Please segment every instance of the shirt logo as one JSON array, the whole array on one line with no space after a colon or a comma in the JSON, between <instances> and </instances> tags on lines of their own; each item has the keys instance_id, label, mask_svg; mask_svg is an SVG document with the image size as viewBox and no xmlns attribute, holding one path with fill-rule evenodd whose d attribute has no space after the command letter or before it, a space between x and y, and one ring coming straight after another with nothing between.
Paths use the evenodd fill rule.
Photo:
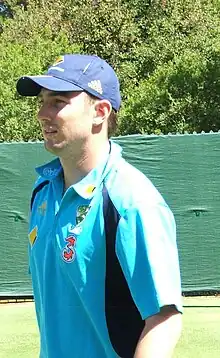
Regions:
<instances>
[{"instance_id":1,"label":"shirt logo","mask_svg":"<svg viewBox=\"0 0 220 358\"><path fill-rule=\"evenodd\" d=\"M43 172L43 176L48 177L52 177L57 175L59 171L59 169L51 168L48 167L44 168Z\"/></svg>"},{"instance_id":2,"label":"shirt logo","mask_svg":"<svg viewBox=\"0 0 220 358\"><path fill-rule=\"evenodd\" d=\"M94 80L88 83L88 87L89 87L94 90L100 94L104 93L103 92L102 85L101 86L101 81L99 80Z\"/></svg>"},{"instance_id":3,"label":"shirt logo","mask_svg":"<svg viewBox=\"0 0 220 358\"><path fill-rule=\"evenodd\" d=\"M77 240L75 236L71 235L72 236L68 236L65 240L67 243L62 252L62 258L65 262L70 263L74 261L75 259L76 254L75 250L76 240Z\"/></svg>"},{"instance_id":4,"label":"shirt logo","mask_svg":"<svg viewBox=\"0 0 220 358\"><path fill-rule=\"evenodd\" d=\"M79 206L76 213L76 224L78 225L84 220L90 209L90 206L86 205L84 206Z\"/></svg>"},{"instance_id":5,"label":"shirt logo","mask_svg":"<svg viewBox=\"0 0 220 358\"><path fill-rule=\"evenodd\" d=\"M37 237L38 228L36 225L31 231L28 236L29 236L29 240L32 247L33 246L35 242Z\"/></svg>"},{"instance_id":6,"label":"shirt logo","mask_svg":"<svg viewBox=\"0 0 220 358\"><path fill-rule=\"evenodd\" d=\"M90 195L93 193L96 187L92 184L88 185L85 189L85 194Z\"/></svg>"},{"instance_id":7,"label":"shirt logo","mask_svg":"<svg viewBox=\"0 0 220 358\"><path fill-rule=\"evenodd\" d=\"M39 214L44 215L45 215L47 207L47 201L45 201L37 208L39 209L37 209Z\"/></svg>"}]
</instances>

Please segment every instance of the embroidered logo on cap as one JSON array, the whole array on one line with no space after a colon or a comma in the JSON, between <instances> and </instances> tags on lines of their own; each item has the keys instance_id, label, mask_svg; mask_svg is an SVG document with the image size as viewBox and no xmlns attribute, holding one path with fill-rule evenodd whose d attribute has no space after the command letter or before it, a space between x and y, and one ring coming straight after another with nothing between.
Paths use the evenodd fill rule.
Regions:
<instances>
[{"instance_id":1,"label":"embroidered logo on cap","mask_svg":"<svg viewBox=\"0 0 220 358\"><path fill-rule=\"evenodd\" d=\"M64 62L64 56L59 56L55 61L52 66L56 66L57 65Z\"/></svg>"},{"instance_id":2,"label":"embroidered logo on cap","mask_svg":"<svg viewBox=\"0 0 220 358\"><path fill-rule=\"evenodd\" d=\"M64 72L64 69L60 67L58 67L58 65L64 62L64 56L59 56L55 61L52 66L48 69L48 71L52 70L56 70L62 72Z\"/></svg>"},{"instance_id":3,"label":"embroidered logo on cap","mask_svg":"<svg viewBox=\"0 0 220 358\"><path fill-rule=\"evenodd\" d=\"M94 80L88 83L88 87L92 88L94 90L100 94L104 93L103 92L102 85L101 86L101 81L99 80Z\"/></svg>"}]
</instances>

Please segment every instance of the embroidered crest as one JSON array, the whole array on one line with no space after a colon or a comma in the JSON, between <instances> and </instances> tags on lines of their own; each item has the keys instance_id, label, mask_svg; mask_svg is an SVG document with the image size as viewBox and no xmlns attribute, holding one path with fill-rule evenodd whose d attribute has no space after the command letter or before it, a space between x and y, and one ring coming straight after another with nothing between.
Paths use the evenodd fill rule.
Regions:
<instances>
[{"instance_id":1,"label":"embroidered crest","mask_svg":"<svg viewBox=\"0 0 220 358\"><path fill-rule=\"evenodd\" d=\"M78 225L84 220L90 209L90 206L86 205L82 206L79 206L76 213L76 224Z\"/></svg>"}]
</instances>

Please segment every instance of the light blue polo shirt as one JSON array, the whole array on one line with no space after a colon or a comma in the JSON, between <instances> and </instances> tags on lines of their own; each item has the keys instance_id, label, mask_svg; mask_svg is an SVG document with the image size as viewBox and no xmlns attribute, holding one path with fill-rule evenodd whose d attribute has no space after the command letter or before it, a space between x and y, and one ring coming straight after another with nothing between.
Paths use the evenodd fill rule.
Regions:
<instances>
[{"instance_id":1,"label":"light blue polo shirt","mask_svg":"<svg viewBox=\"0 0 220 358\"><path fill-rule=\"evenodd\" d=\"M30 218L29 239L29 257L37 317L40 333L40 358L112 358L119 357L120 353L116 350L109 333L110 329L107 322L106 303L111 292L106 288L107 262L106 250L107 230L109 239L113 230L115 255L118 261L133 301L142 320L158 312L161 306L173 304L181 312L181 291L178 256L176 242L175 222L172 213L155 187L143 174L124 160L119 146L112 142L110 154L100 164L78 183L72 186L63 194L63 173L59 158L37 169L39 178L35 186ZM112 220L111 212L106 219L103 209L104 201L103 188L117 216L114 229L105 227ZM111 277L109 282L117 282L117 277ZM122 357L131 358L132 354ZM121 336L121 341L126 338Z\"/></svg>"}]
</instances>

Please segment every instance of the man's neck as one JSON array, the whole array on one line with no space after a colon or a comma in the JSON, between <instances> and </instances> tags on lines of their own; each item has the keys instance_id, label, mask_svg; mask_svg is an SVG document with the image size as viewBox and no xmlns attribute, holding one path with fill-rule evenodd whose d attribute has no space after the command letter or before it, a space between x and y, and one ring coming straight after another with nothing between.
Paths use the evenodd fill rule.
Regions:
<instances>
[{"instance_id":1,"label":"man's neck","mask_svg":"<svg viewBox=\"0 0 220 358\"><path fill-rule=\"evenodd\" d=\"M110 150L110 145L108 141L100 147L92 146L86 147L79 153L75 157L72 153L68 156L60 158L60 161L63 168L64 178L64 186L66 190L72 185L78 182L83 178L101 162L106 157Z\"/></svg>"}]
</instances>

